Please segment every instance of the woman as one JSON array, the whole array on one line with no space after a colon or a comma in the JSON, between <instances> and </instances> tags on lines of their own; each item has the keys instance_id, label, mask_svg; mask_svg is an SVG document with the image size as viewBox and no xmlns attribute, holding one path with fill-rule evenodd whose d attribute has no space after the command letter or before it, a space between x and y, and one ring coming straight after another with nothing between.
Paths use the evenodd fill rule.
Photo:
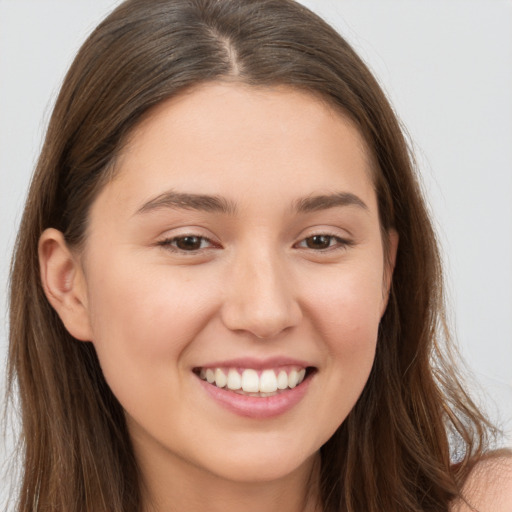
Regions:
<instances>
[{"instance_id":1,"label":"woman","mask_svg":"<svg viewBox=\"0 0 512 512\"><path fill-rule=\"evenodd\" d=\"M435 238L412 168L408 150L392 110L371 74L340 35L303 7L288 0L128 0L112 13L85 42L70 70L58 98L29 195L16 249L11 288L10 379L18 384L21 397L25 464L18 510L136 511L216 509L337 511L506 510L508 458L484 458L490 426L465 394L445 354L440 263Z\"/></svg>"}]
</instances>

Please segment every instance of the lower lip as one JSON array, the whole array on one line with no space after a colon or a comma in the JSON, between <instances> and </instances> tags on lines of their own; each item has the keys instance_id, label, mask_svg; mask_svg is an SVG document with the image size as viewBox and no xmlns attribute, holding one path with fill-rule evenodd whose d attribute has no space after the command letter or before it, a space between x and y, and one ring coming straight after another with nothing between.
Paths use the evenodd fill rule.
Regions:
<instances>
[{"instance_id":1,"label":"lower lip","mask_svg":"<svg viewBox=\"0 0 512 512\"><path fill-rule=\"evenodd\" d=\"M264 419L276 417L283 414L291 409L301 401L308 389L312 376L309 376L300 384L294 388L283 391L273 396L265 397L256 397L244 395L218 387L201 379L198 379L204 390L219 404L237 415L255 419Z\"/></svg>"}]
</instances>

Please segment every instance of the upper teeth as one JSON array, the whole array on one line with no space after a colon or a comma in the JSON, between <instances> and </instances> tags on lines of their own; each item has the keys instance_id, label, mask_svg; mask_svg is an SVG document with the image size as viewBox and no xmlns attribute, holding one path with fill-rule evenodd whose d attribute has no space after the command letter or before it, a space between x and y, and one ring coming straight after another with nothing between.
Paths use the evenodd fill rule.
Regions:
<instances>
[{"instance_id":1,"label":"upper teeth","mask_svg":"<svg viewBox=\"0 0 512 512\"><path fill-rule=\"evenodd\" d=\"M200 377L210 383L215 385L220 388L226 387L231 390L240 390L250 393L271 393L289 388L294 388L304 380L306 369L294 368L286 370L284 369L279 370L267 369L260 372L254 369L244 369L240 375L238 369L232 368L227 369L221 368L207 368L200 371Z\"/></svg>"}]
</instances>

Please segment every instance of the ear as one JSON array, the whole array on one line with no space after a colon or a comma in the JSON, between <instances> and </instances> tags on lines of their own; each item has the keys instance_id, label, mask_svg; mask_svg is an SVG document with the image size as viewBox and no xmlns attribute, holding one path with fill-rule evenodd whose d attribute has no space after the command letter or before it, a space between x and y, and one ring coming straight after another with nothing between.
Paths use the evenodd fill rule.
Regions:
<instances>
[{"instance_id":1,"label":"ear","mask_svg":"<svg viewBox=\"0 0 512 512\"><path fill-rule=\"evenodd\" d=\"M62 233L55 229L51 228L45 230L40 237L38 249L42 285L47 298L51 305L55 309L69 333L78 340L90 341L92 333L87 305L87 292L85 278L82 268L77 258L69 249Z\"/></svg>"},{"instance_id":2,"label":"ear","mask_svg":"<svg viewBox=\"0 0 512 512\"><path fill-rule=\"evenodd\" d=\"M384 268L383 291L383 305L381 311L381 318L384 313L388 304L390 291L391 289L393 274L396 262L397 253L399 242L399 236L396 230L390 229L387 233L387 239L384 245L385 252L384 257Z\"/></svg>"}]
</instances>

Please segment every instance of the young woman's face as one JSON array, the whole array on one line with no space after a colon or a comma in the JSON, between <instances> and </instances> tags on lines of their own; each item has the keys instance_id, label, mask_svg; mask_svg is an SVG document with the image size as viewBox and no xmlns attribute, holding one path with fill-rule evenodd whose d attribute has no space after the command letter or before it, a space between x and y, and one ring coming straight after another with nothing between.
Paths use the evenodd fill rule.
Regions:
<instances>
[{"instance_id":1,"label":"young woman's face","mask_svg":"<svg viewBox=\"0 0 512 512\"><path fill-rule=\"evenodd\" d=\"M108 384L124 408L137 455L144 470L167 467L196 470L234 481L262 481L279 478L304 468L349 414L363 389L373 364L379 322L386 306L389 273L386 268L371 167L362 138L347 119L311 95L288 88L253 88L238 84L216 83L202 86L162 104L135 130L119 160L115 179L106 185L91 208L88 236L82 258L90 334Z\"/></svg>"}]
</instances>

